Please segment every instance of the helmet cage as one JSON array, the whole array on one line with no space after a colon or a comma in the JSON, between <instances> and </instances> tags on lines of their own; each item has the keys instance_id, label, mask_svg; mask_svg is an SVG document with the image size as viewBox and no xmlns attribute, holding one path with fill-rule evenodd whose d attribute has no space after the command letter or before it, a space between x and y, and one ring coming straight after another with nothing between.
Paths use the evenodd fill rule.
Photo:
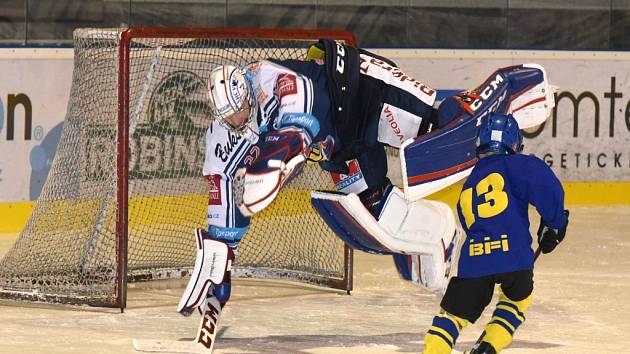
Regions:
<instances>
[{"instance_id":1,"label":"helmet cage","mask_svg":"<svg viewBox=\"0 0 630 354\"><path fill-rule=\"evenodd\" d=\"M249 79L248 80L244 71L232 65L223 65L216 68L211 72L208 87L211 114L213 119L226 129L242 135L246 134L249 130L253 130L257 133L257 124L256 119L258 111L258 105ZM249 115L246 121L237 128L229 122L227 118L243 110L246 101L249 106Z\"/></svg>"}]
</instances>

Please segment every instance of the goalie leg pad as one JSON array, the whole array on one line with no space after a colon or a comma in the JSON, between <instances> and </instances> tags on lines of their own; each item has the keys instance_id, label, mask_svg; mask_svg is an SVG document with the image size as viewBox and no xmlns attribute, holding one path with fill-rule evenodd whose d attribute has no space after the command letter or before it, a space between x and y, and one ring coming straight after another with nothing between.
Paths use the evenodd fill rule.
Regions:
<instances>
[{"instance_id":1,"label":"goalie leg pad","mask_svg":"<svg viewBox=\"0 0 630 354\"><path fill-rule=\"evenodd\" d=\"M548 82L546 73L543 67L537 64L525 64L498 69L480 86L470 91L445 99L439 107L438 112L440 129L404 142L401 147L400 159L405 195L408 200L418 200L455 183L468 175L477 161L475 149L479 122L490 113L512 114L518 122L521 129L534 127L544 122L551 112L555 104L553 93L554 89Z\"/></svg>"},{"instance_id":2,"label":"goalie leg pad","mask_svg":"<svg viewBox=\"0 0 630 354\"><path fill-rule=\"evenodd\" d=\"M518 122L520 128L524 129L537 126L544 122L551 112L555 104L553 93L554 89L548 82L546 73L543 67L537 64L524 64L497 69L483 84L473 90L460 95L464 100L464 109L478 120L484 117L491 112L507 115L512 114Z\"/></svg>"},{"instance_id":3,"label":"goalie leg pad","mask_svg":"<svg viewBox=\"0 0 630 354\"><path fill-rule=\"evenodd\" d=\"M214 239L209 236L201 229L196 229L195 233L197 248L197 253L194 268L190 279L177 307L178 312L186 316L190 315L196 308L202 305L213 285L221 285L227 278L229 282L229 275L234 257L233 251L228 246L225 242Z\"/></svg>"},{"instance_id":4,"label":"goalie leg pad","mask_svg":"<svg viewBox=\"0 0 630 354\"><path fill-rule=\"evenodd\" d=\"M393 254L394 263L399 274L402 279L410 281L428 290L443 294L446 290L448 283L456 250L457 243L462 231L458 228L454 239L444 252L447 258L442 258L442 254L426 255L413 255Z\"/></svg>"},{"instance_id":5,"label":"goalie leg pad","mask_svg":"<svg viewBox=\"0 0 630 354\"><path fill-rule=\"evenodd\" d=\"M361 244L360 250L368 249L381 254L401 253L406 254L432 254L435 247L445 248L438 244L450 245L456 228L454 217L449 207L443 203L432 201L421 201L410 203L405 200L401 191L395 187L391 187L384 195L378 221L367 209L355 194L346 195L326 192L312 192L312 203L324 219L343 240L347 239L349 235L353 237L355 243Z\"/></svg>"},{"instance_id":6,"label":"goalie leg pad","mask_svg":"<svg viewBox=\"0 0 630 354\"><path fill-rule=\"evenodd\" d=\"M341 193L319 192L312 192L312 197L311 202L313 206L322 218L335 233L340 238L350 247L354 249L373 254L393 254L390 250L377 240L371 236L369 232L341 205L338 198L344 198L349 196ZM358 199L357 195L353 194L352 195Z\"/></svg>"},{"instance_id":7,"label":"goalie leg pad","mask_svg":"<svg viewBox=\"0 0 630 354\"><path fill-rule=\"evenodd\" d=\"M446 287L451 267L452 258L457 240L456 235L460 234L450 207L440 202L423 200L411 203L405 200L401 191L395 187L390 187L384 195L378 220L371 214L354 194L346 195L324 192L312 192L312 204L335 233L352 248L374 254L394 254L395 263L402 277L430 290L443 292Z\"/></svg>"}]
</instances>

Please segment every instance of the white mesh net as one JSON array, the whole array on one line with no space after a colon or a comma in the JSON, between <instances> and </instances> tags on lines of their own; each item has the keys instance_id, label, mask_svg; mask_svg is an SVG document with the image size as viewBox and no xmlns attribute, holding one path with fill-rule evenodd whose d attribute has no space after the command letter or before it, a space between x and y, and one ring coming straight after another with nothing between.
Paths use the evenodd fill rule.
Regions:
<instances>
[{"instance_id":1,"label":"white mesh net","mask_svg":"<svg viewBox=\"0 0 630 354\"><path fill-rule=\"evenodd\" d=\"M132 279L150 279L182 276L193 265L195 252L193 228L204 227L209 185L201 176L204 153L204 136L209 120L205 78L216 65L229 63L240 66L261 58L304 58L308 46L316 37L303 39L279 38L257 38L250 33L240 38L234 35L223 38L209 32L185 38L185 34L168 34L161 38L133 38L129 45L129 87L128 252L127 275ZM75 64L71 95L62 135L51 171L32 215L13 248L0 262L0 296L46 301L114 305L117 301L117 273L120 248L117 240L118 180L121 175L117 170L119 103L119 69L121 64L119 54L121 30L80 29L75 31ZM333 189L329 176L314 165L309 165L303 173L288 186L271 208L255 218L239 249L236 267L236 274L301 280L347 289L347 255L343 243L332 234L310 206L309 192L313 189Z\"/></svg>"}]
</instances>

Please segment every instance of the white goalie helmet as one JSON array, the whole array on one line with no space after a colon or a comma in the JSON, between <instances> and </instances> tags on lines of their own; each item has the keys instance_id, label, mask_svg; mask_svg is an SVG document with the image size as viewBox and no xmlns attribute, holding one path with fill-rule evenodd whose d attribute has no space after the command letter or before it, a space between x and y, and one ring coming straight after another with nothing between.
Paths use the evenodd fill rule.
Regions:
<instances>
[{"instance_id":1,"label":"white goalie helmet","mask_svg":"<svg viewBox=\"0 0 630 354\"><path fill-rule=\"evenodd\" d=\"M257 102L250 83L244 71L232 65L221 65L212 70L208 83L208 88L211 112L213 116L222 126L243 136L253 143L257 140L258 134L258 125L256 120L257 114Z\"/></svg>"}]
</instances>

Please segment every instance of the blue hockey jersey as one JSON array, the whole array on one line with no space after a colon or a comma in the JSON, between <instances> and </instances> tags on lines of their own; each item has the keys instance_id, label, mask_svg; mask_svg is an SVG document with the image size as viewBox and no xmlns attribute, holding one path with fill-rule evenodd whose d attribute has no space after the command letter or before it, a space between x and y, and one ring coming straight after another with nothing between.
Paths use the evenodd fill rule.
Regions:
<instances>
[{"instance_id":1,"label":"blue hockey jersey","mask_svg":"<svg viewBox=\"0 0 630 354\"><path fill-rule=\"evenodd\" d=\"M458 277L468 278L507 272L533 269L534 255L531 247L532 237L529 230L528 205L532 204L550 227L558 229L567 224L567 218L564 213L564 192L561 184L550 168L541 160L534 156L516 154L512 155L492 155L480 159L464 184L457 207L459 218L467 237L462 244L458 266Z\"/></svg>"}]
</instances>

